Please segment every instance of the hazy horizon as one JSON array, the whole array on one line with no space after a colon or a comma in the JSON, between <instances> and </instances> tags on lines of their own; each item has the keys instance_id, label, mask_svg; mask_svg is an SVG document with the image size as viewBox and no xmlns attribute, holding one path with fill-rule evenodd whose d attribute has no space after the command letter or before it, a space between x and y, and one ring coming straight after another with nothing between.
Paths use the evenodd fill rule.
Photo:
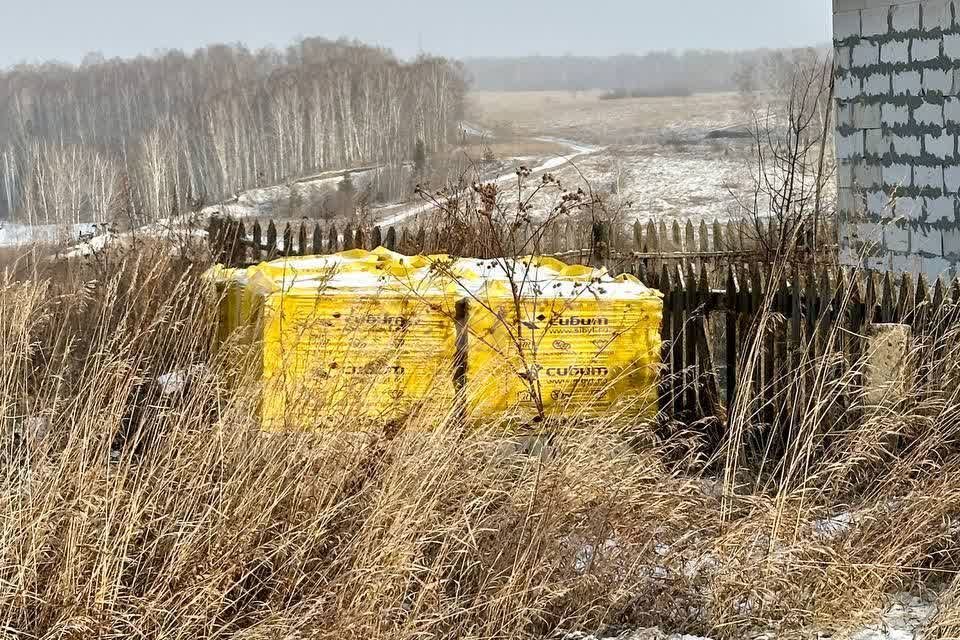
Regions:
<instances>
[{"instance_id":1,"label":"hazy horizon","mask_svg":"<svg viewBox=\"0 0 960 640\"><path fill-rule=\"evenodd\" d=\"M466 18L463 11L439 0L339 3L309 3L287 0L270 3L171 0L159 8L112 0L95 0L65 5L55 0L37 0L31 4L7 7L7 23L16 25L0 44L0 67L51 61L79 64L88 53L99 53L108 58L150 55L169 49L193 50L214 43L240 43L252 49L267 47L283 48L301 37L348 38L389 49L400 58L409 58L421 51L453 58L510 57L541 55L607 56L665 50L709 49L730 50L808 46L829 42L831 30L830 0L798 3L793 0L732 0L721 5L708 0L675 0L666 5L649 0L604 3L587 11L570 0L517 4L501 0L490 0Z\"/></svg>"}]
</instances>

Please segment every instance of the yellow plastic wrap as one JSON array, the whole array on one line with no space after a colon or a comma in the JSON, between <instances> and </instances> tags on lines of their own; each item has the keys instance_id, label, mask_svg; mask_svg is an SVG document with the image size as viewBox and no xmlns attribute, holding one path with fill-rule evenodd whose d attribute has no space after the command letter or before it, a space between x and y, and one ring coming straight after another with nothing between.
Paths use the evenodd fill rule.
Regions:
<instances>
[{"instance_id":1,"label":"yellow plastic wrap","mask_svg":"<svg viewBox=\"0 0 960 640\"><path fill-rule=\"evenodd\" d=\"M263 381L261 416L264 430L313 429L343 425L345 415L352 421L390 422L421 410L437 417L455 409L457 385L465 384L467 417L481 420L505 413L533 416L540 401L547 415L568 417L625 412L645 416L655 412L661 348L662 296L628 275L612 278L604 271L538 256L507 260L456 259L446 255L405 256L379 247L371 252L356 250L325 256L287 258L241 270L216 268L209 274L222 290L220 335L223 340L243 328L257 341L255 375ZM513 295L519 285L522 294L518 310Z\"/></svg>"},{"instance_id":2,"label":"yellow plastic wrap","mask_svg":"<svg viewBox=\"0 0 960 640\"><path fill-rule=\"evenodd\" d=\"M248 287L250 274L248 269L226 268L216 264L205 276L214 284L218 299L218 321L217 342L221 345L241 331L243 341L252 340L256 319L259 313L257 296Z\"/></svg>"},{"instance_id":3,"label":"yellow plastic wrap","mask_svg":"<svg viewBox=\"0 0 960 640\"><path fill-rule=\"evenodd\" d=\"M456 320L458 289L436 285L407 273L402 276L363 274L307 285L303 283L267 294L264 299L262 424L265 431L315 429L344 424L345 416L357 426L366 421L389 422L421 410L438 417L452 409L454 400L454 366L457 344Z\"/></svg>"},{"instance_id":4,"label":"yellow plastic wrap","mask_svg":"<svg viewBox=\"0 0 960 640\"><path fill-rule=\"evenodd\" d=\"M468 414L475 418L487 418L507 411L529 416L537 415L540 402L546 415L554 417L628 414L632 416L648 416L656 413L661 344L662 296L628 279L576 282L559 278L525 286L518 306L509 288L493 282L467 299L468 323L466 382Z\"/></svg>"}]
</instances>

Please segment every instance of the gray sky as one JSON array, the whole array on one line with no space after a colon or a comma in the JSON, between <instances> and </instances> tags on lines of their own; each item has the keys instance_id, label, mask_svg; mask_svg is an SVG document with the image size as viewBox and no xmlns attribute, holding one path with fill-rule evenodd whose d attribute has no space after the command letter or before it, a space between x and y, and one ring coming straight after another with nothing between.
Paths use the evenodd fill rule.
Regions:
<instances>
[{"instance_id":1,"label":"gray sky","mask_svg":"<svg viewBox=\"0 0 960 640\"><path fill-rule=\"evenodd\" d=\"M0 0L4 27L0 45L0 66L52 59L78 63L86 52L99 51L108 56L130 56L170 48L193 49L213 42L242 42L253 48L269 45L283 46L300 36L348 37L387 47L403 58L414 54L420 42L426 51L455 57L542 54L610 55L664 49L708 48L737 49L817 44L829 41L831 0L489 0L469 2L455 0L149 0Z\"/></svg>"}]
</instances>

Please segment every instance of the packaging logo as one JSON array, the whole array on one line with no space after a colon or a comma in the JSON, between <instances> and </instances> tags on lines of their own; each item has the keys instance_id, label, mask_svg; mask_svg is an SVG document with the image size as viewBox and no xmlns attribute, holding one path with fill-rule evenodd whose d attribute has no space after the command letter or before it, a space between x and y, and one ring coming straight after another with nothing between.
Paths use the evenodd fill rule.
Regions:
<instances>
[{"instance_id":1,"label":"packaging logo","mask_svg":"<svg viewBox=\"0 0 960 640\"><path fill-rule=\"evenodd\" d=\"M583 327L606 326L610 325L610 320L608 318L600 317L580 317L576 316L562 317L563 316L556 318L556 324L559 326Z\"/></svg>"}]
</instances>

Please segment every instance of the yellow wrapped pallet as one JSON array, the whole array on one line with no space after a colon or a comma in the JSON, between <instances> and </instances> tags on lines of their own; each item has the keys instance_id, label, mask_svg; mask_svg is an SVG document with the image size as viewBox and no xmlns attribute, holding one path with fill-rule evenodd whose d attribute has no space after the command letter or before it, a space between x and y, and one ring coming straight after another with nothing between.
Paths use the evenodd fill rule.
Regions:
<instances>
[{"instance_id":1,"label":"yellow wrapped pallet","mask_svg":"<svg viewBox=\"0 0 960 640\"><path fill-rule=\"evenodd\" d=\"M517 300L509 283L490 281L467 297L468 325L466 368L467 403L469 415L477 419L512 411L531 417L541 408L546 415L557 417L623 413L635 416L650 415L656 411L661 344L662 296L630 276L614 279L604 275L589 279L577 277L585 271L545 264L556 276L522 282Z\"/></svg>"},{"instance_id":2,"label":"yellow wrapped pallet","mask_svg":"<svg viewBox=\"0 0 960 640\"><path fill-rule=\"evenodd\" d=\"M344 416L358 424L364 421L390 421L420 410L437 416L451 410L454 400L454 365L457 346L456 318L459 289L433 281L427 270L412 270L395 265L382 265L378 273L356 272L336 275L326 280L265 283L262 275L255 284L263 290L263 373L264 387L261 417L263 428L268 431L314 429L343 424Z\"/></svg>"},{"instance_id":3,"label":"yellow wrapped pallet","mask_svg":"<svg viewBox=\"0 0 960 640\"><path fill-rule=\"evenodd\" d=\"M247 341L251 340L256 318L258 317L257 298L248 287L250 274L248 269L226 268L216 264L205 276L214 284L218 299L218 320L217 343L222 345L238 331L243 331L242 340Z\"/></svg>"},{"instance_id":4,"label":"yellow wrapped pallet","mask_svg":"<svg viewBox=\"0 0 960 640\"><path fill-rule=\"evenodd\" d=\"M652 413L656 405L663 297L628 276L612 279L606 272L547 258L476 260L434 256L404 256L381 248L371 252L352 251L326 256L282 259L243 270L215 269L211 276L224 290L220 324L224 337L247 326L258 343L255 375L263 381L261 416L264 430L313 429L344 424L342 420L388 422L421 410L435 417L455 409L457 384L466 383L468 417L484 419L505 412L536 413L541 401L546 415L567 417L608 412ZM453 369L463 363L458 381ZM513 299L519 286L519 306Z\"/></svg>"}]
</instances>

